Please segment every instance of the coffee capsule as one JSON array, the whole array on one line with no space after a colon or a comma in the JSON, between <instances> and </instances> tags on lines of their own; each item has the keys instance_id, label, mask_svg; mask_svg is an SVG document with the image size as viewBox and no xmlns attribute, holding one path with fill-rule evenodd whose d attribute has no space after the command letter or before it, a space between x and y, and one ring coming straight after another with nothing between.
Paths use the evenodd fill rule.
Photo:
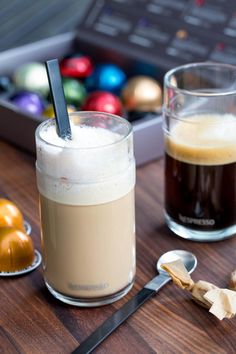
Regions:
<instances>
[{"instance_id":1,"label":"coffee capsule","mask_svg":"<svg viewBox=\"0 0 236 354\"><path fill-rule=\"evenodd\" d=\"M13 95L10 99L11 102L18 107L23 110L36 115L40 115L43 113L44 107L44 101L42 97L36 93L27 91L20 91Z\"/></svg>"},{"instance_id":2,"label":"coffee capsule","mask_svg":"<svg viewBox=\"0 0 236 354\"><path fill-rule=\"evenodd\" d=\"M113 93L118 94L126 81L126 76L123 70L116 65L112 64L100 64L95 67L95 68L92 74L87 78L86 82L86 86L89 91L97 90L108 91Z\"/></svg>"},{"instance_id":3,"label":"coffee capsule","mask_svg":"<svg viewBox=\"0 0 236 354\"><path fill-rule=\"evenodd\" d=\"M85 88L83 84L82 83L75 79L69 78L64 78L62 79L64 91L66 102L75 106L78 107L83 103L86 97L87 93Z\"/></svg>"},{"instance_id":4,"label":"coffee capsule","mask_svg":"<svg viewBox=\"0 0 236 354\"><path fill-rule=\"evenodd\" d=\"M23 65L22 65L16 69L13 76L13 80L17 88L35 92L39 93L46 97L48 95L49 91L49 85L45 66L41 63L37 62L30 62L32 63L27 63Z\"/></svg>"},{"instance_id":5,"label":"coffee capsule","mask_svg":"<svg viewBox=\"0 0 236 354\"><path fill-rule=\"evenodd\" d=\"M65 58L61 61L60 65L60 69L62 76L82 79L87 77L92 73L93 69L93 65L92 61L90 57L82 54L75 54L73 55Z\"/></svg>"},{"instance_id":6,"label":"coffee capsule","mask_svg":"<svg viewBox=\"0 0 236 354\"><path fill-rule=\"evenodd\" d=\"M20 230L25 231L24 224L23 216L20 210L19 209L14 203L9 200L2 198L0 198L0 228L4 227L14 227Z\"/></svg>"},{"instance_id":7,"label":"coffee capsule","mask_svg":"<svg viewBox=\"0 0 236 354\"><path fill-rule=\"evenodd\" d=\"M32 240L29 235L22 231L12 227L11 228L7 227L1 227L0 230L0 272L13 272L18 271L27 267L31 265L34 259L34 249Z\"/></svg>"},{"instance_id":8,"label":"coffee capsule","mask_svg":"<svg viewBox=\"0 0 236 354\"><path fill-rule=\"evenodd\" d=\"M96 111L105 112L117 115L121 115L122 111L122 105L120 99L115 95L109 92L100 91L96 91L91 94L90 94L86 100L84 105L82 107L83 110L90 111Z\"/></svg>"},{"instance_id":9,"label":"coffee capsule","mask_svg":"<svg viewBox=\"0 0 236 354\"><path fill-rule=\"evenodd\" d=\"M0 96L3 98L9 96L14 90L14 86L10 78L6 76L0 76Z\"/></svg>"},{"instance_id":10,"label":"coffee capsule","mask_svg":"<svg viewBox=\"0 0 236 354\"><path fill-rule=\"evenodd\" d=\"M0 272L10 272L19 270L28 267L33 262L34 256L34 249L33 245L32 240L29 235L28 235L22 231L15 228L0 228Z\"/></svg>"},{"instance_id":11,"label":"coffee capsule","mask_svg":"<svg viewBox=\"0 0 236 354\"><path fill-rule=\"evenodd\" d=\"M123 103L125 108L129 111L149 111L153 112L161 108L162 102L162 90L158 82L152 78L145 76L135 76L129 80L123 89L121 94Z\"/></svg>"},{"instance_id":12,"label":"coffee capsule","mask_svg":"<svg viewBox=\"0 0 236 354\"><path fill-rule=\"evenodd\" d=\"M55 114L54 109L52 104L48 104L50 105L47 105L43 113L43 117L44 116L48 118L54 118L55 116ZM72 113L76 111L76 108L75 107L71 105L67 105L67 109L68 113Z\"/></svg>"}]
</instances>

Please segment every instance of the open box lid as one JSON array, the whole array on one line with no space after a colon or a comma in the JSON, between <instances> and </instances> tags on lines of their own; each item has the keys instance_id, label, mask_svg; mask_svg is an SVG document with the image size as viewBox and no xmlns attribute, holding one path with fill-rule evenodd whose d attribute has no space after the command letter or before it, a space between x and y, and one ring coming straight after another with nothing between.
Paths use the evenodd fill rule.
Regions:
<instances>
[{"instance_id":1,"label":"open box lid","mask_svg":"<svg viewBox=\"0 0 236 354\"><path fill-rule=\"evenodd\" d=\"M114 62L126 69L132 75L136 73L154 76L161 80L164 72L173 67L186 63L204 61L208 60L236 64L236 7L233 1L229 0L91 0L41 0L35 1L29 0L15 1L0 0L1 11L0 16L0 73L8 73L13 66L9 61L17 56L17 64L21 65L21 51L25 61L25 54L29 45L44 39L44 49L45 47L45 37L48 44L50 58L50 48L51 38L58 35L58 42L63 41L66 45L68 38L76 36L78 41L78 49L96 57L97 62L104 60L104 56L109 60ZM35 49L40 51L40 44L36 43ZM54 57L61 53L61 48L60 53L54 52ZM40 52L36 56L40 59ZM28 52L32 52L32 46ZM29 57L29 61L34 58Z\"/></svg>"},{"instance_id":2,"label":"open box lid","mask_svg":"<svg viewBox=\"0 0 236 354\"><path fill-rule=\"evenodd\" d=\"M133 65L133 59L137 60L155 67L154 74L158 79L168 69L190 62L201 62L206 60L236 64L236 6L234 1L228 0L113 0L92 0L86 10L77 30L77 37L80 43L84 41L84 48L87 42L97 48L95 56L99 59L103 50L110 49L113 61L124 66L122 54L127 58L132 59L132 63L127 61L127 65Z\"/></svg>"}]
</instances>

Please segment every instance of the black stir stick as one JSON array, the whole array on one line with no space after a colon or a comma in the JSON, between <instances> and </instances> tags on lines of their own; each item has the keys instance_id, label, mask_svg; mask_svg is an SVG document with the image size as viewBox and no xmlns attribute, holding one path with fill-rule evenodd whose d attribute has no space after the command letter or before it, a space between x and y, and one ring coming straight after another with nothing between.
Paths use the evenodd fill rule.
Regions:
<instances>
[{"instance_id":1,"label":"black stir stick","mask_svg":"<svg viewBox=\"0 0 236 354\"><path fill-rule=\"evenodd\" d=\"M63 88L58 61L57 59L53 59L46 62L46 67L52 99L55 114L57 129L57 133L59 137L66 140L72 138L71 128L70 125L66 102Z\"/></svg>"}]
</instances>

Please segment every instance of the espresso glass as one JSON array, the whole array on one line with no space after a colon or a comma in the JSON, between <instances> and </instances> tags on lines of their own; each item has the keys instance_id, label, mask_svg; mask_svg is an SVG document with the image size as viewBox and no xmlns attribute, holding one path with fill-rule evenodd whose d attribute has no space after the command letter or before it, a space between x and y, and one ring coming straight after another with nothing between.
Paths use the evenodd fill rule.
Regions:
<instances>
[{"instance_id":1,"label":"espresso glass","mask_svg":"<svg viewBox=\"0 0 236 354\"><path fill-rule=\"evenodd\" d=\"M224 64L207 62L187 65L175 68L166 74L164 80L164 105L163 109L164 119L165 161L165 219L168 226L175 234L189 240L200 241L217 241L233 236L236 232L236 67Z\"/></svg>"},{"instance_id":2,"label":"espresso glass","mask_svg":"<svg viewBox=\"0 0 236 354\"><path fill-rule=\"evenodd\" d=\"M69 304L80 306L97 306L107 304L117 300L126 294L132 287L135 275L135 225L134 202L135 168L132 128L129 122L120 117L104 113L94 112L78 112L70 115L70 119L72 131L72 141L64 141L57 136L55 120L51 119L44 122L37 128L36 135L37 159L36 166L37 182L40 198L40 208L44 279L48 289L58 299Z\"/></svg>"}]
</instances>

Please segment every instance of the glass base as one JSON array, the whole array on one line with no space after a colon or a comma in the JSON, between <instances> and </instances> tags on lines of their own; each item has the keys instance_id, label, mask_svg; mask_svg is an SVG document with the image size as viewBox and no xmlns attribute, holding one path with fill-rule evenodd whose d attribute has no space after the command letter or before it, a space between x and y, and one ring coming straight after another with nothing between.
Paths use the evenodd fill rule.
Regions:
<instances>
[{"instance_id":1,"label":"glass base","mask_svg":"<svg viewBox=\"0 0 236 354\"><path fill-rule=\"evenodd\" d=\"M48 289L53 296L63 302L67 304L76 306L81 307L95 307L110 304L120 299L128 293L131 289L134 283L134 281L131 282L133 283L128 284L128 286L124 288L120 291L114 294L109 295L101 298L76 298L64 295L55 290L46 282L45 283Z\"/></svg>"},{"instance_id":2,"label":"glass base","mask_svg":"<svg viewBox=\"0 0 236 354\"><path fill-rule=\"evenodd\" d=\"M190 241L207 242L211 242L220 241L231 237L235 235L236 235L236 225L231 226L227 228L222 229L213 231L198 231L184 226L177 223L166 213L165 214L165 219L166 223L170 230L174 232L177 235L185 239L192 240Z\"/></svg>"}]
</instances>

